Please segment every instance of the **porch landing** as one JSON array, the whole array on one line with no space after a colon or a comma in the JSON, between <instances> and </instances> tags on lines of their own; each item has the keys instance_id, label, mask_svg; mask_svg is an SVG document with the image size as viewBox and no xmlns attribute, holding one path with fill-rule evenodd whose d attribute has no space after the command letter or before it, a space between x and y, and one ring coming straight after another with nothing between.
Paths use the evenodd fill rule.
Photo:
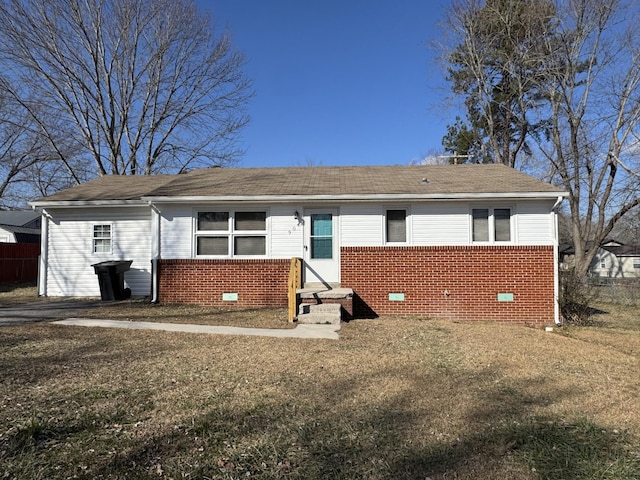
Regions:
<instances>
[{"instance_id":1,"label":"porch landing","mask_svg":"<svg viewBox=\"0 0 640 480\"><path fill-rule=\"evenodd\" d=\"M353 290L349 288L344 288L338 287L334 288L323 286L307 286L304 288L296 290L297 297L299 298L297 319L299 323L339 323L343 320L351 320L353 317Z\"/></svg>"}]
</instances>

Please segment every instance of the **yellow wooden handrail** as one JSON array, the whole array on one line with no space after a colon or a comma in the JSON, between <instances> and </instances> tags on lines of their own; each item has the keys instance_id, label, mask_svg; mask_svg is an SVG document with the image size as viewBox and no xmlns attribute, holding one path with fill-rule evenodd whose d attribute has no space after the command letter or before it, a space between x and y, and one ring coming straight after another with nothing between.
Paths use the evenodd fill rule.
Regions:
<instances>
[{"instance_id":1,"label":"yellow wooden handrail","mask_svg":"<svg viewBox=\"0 0 640 480\"><path fill-rule=\"evenodd\" d=\"M302 263L302 259L294 257L291 260L288 281L288 321L293 322L297 317L297 289L302 288L302 276L301 271Z\"/></svg>"}]
</instances>

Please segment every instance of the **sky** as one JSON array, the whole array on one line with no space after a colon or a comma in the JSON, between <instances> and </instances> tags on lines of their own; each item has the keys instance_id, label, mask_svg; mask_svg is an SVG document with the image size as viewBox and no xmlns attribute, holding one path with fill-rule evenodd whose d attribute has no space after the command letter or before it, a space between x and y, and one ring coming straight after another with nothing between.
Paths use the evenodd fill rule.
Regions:
<instances>
[{"instance_id":1,"label":"sky","mask_svg":"<svg viewBox=\"0 0 640 480\"><path fill-rule=\"evenodd\" d=\"M446 0L197 0L197 5L210 13L218 33L225 27L231 32L234 47L244 53L247 61L245 71L252 80L255 94L247 109L252 121L240 134L241 146L246 152L238 167L260 167L323 165L391 165L408 164L436 151L442 151L441 141L446 131L446 125L454 122L455 114L444 107L450 94L429 44L437 34Z\"/></svg>"}]
</instances>

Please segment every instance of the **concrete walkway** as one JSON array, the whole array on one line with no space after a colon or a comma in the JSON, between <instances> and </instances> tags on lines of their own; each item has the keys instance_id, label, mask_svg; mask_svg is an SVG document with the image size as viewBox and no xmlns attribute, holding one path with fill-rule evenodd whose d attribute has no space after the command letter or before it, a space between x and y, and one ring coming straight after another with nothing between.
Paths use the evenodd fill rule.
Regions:
<instances>
[{"instance_id":1,"label":"concrete walkway","mask_svg":"<svg viewBox=\"0 0 640 480\"><path fill-rule=\"evenodd\" d=\"M158 330L178 332L200 333L230 335L241 335L289 338L322 339L332 339L337 340L339 337L337 331L341 329L339 324L328 324L324 325L314 324L300 324L292 329L268 329L222 326L216 326L189 324L182 324L126 321L91 319L69 318L52 322L53 324L77 326L135 329Z\"/></svg>"}]
</instances>

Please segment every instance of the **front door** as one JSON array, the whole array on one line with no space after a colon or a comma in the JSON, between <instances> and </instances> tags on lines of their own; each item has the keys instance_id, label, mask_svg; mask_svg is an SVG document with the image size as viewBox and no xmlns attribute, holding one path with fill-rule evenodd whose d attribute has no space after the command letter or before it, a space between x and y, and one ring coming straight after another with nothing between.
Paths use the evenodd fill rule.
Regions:
<instances>
[{"instance_id":1,"label":"front door","mask_svg":"<svg viewBox=\"0 0 640 480\"><path fill-rule=\"evenodd\" d=\"M338 225L337 209L311 209L305 211L305 274L304 278L306 283L321 283L327 286L339 284L339 250L337 229Z\"/></svg>"}]
</instances>

